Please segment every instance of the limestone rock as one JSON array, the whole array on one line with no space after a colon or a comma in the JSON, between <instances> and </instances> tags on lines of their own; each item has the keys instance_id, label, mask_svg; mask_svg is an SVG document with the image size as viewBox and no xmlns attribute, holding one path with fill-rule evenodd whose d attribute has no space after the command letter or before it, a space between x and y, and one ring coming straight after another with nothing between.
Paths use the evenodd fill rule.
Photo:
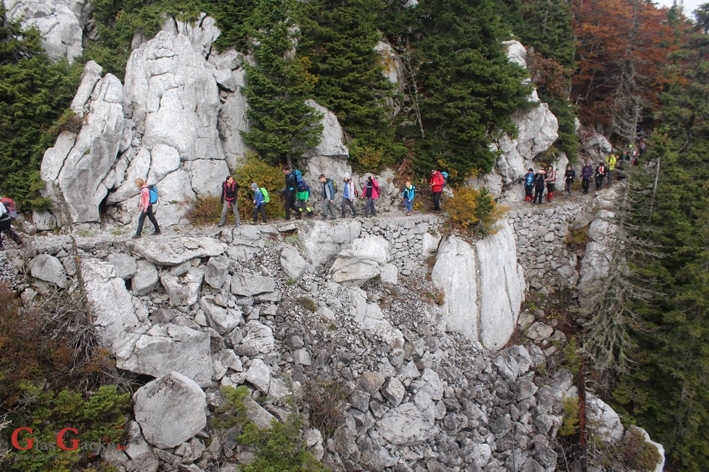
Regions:
<instances>
[{"instance_id":1,"label":"limestone rock","mask_svg":"<svg viewBox=\"0 0 709 472\"><path fill-rule=\"evenodd\" d=\"M390 377L385 384L382 389L382 395L393 404L396 408L402 401L406 392L405 388L401 382L397 377Z\"/></svg>"},{"instance_id":2,"label":"limestone rock","mask_svg":"<svg viewBox=\"0 0 709 472\"><path fill-rule=\"evenodd\" d=\"M204 275L204 271L198 268L192 267L185 275L177 277L172 275L161 275L160 281L168 294L171 306L189 306L195 303L199 300L199 295Z\"/></svg>"},{"instance_id":3,"label":"limestone rock","mask_svg":"<svg viewBox=\"0 0 709 472\"><path fill-rule=\"evenodd\" d=\"M202 297L199 302L209 321L210 326L216 330L221 335L225 335L242 322L241 312L230 308L223 308L214 304L212 300Z\"/></svg>"},{"instance_id":4,"label":"limestone rock","mask_svg":"<svg viewBox=\"0 0 709 472\"><path fill-rule=\"evenodd\" d=\"M661 460L657 465L655 469L650 472L661 472L664 470L665 460L665 450L662 444L652 441L648 433L643 429L636 426L630 426L626 432L626 436L636 431L640 433L643 437L646 443L649 444L655 448L661 458Z\"/></svg>"},{"instance_id":5,"label":"limestone rock","mask_svg":"<svg viewBox=\"0 0 709 472\"><path fill-rule=\"evenodd\" d=\"M115 353L115 349L123 338L126 330L139 324L133 308L131 297L126 288L124 281L116 276L112 264L92 259L84 259L81 263L83 278L88 301L97 331L104 345Z\"/></svg>"},{"instance_id":6,"label":"limestone rock","mask_svg":"<svg viewBox=\"0 0 709 472\"><path fill-rule=\"evenodd\" d=\"M343 141L344 139L344 134L337 118L334 114L311 99L306 101L307 105L315 110L315 112L322 115L320 123L323 127L320 143L314 149L311 154L316 155L332 157L349 157L349 152Z\"/></svg>"},{"instance_id":7,"label":"limestone rock","mask_svg":"<svg viewBox=\"0 0 709 472\"><path fill-rule=\"evenodd\" d=\"M108 256L108 260L113 266L116 276L123 279L131 279L137 270L137 265L134 258L124 253L113 253Z\"/></svg>"},{"instance_id":8,"label":"limestone rock","mask_svg":"<svg viewBox=\"0 0 709 472\"><path fill-rule=\"evenodd\" d=\"M391 256L389 244L384 238L377 236L371 236L355 239L348 248L340 252L330 270L331 275L333 280L338 283L360 286L369 280L381 274L383 266L390 260Z\"/></svg>"},{"instance_id":9,"label":"limestone rock","mask_svg":"<svg viewBox=\"0 0 709 472\"><path fill-rule=\"evenodd\" d=\"M271 370L269 366L264 363L261 359L254 359L249 369L246 374L246 380L249 382L265 394L268 394L271 381Z\"/></svg>"},{"instance_id":10,"label":"limestone rock","mask_svg":"<svg viewBox=\"0 0 709 472\"><path fill-rule=\"evenodd\" d=\"M163 238L141 239L134 241L127 241L126 246L132 253L141 257L159 266L176 266L195 258L214 257L218 256L224 253L224 244L215 239L207 237L178 237L176 238Z\"/></svg>"},{"instance_id":11,"label":"limestone rock","mask_svg":"<svg viewBox=\"0 0 709 472\"><path fill-rule=\"evenodd\" d=\"M625 430L617 413L611 407L601 400L595 397L592 397L587 400L587 412L589 424L592 425L599 438L605 442L612 443L620 440L623 436Z\"/></svg>"},{"instance_id":12,"label":"limestone rock","mask_svg":"<svg viewBox=\"0 0 709 472\"><path fill-rule=\"evenodd\" d=\"M199 386L189 378L176 372L170 372L138 389L133 396L135 417L141 428L147 442L159 448L168 448L175 447L191 438L206 426L206 396Z\"/></svg>"},{"instance_id":13,"label":"limestone rock","mask_svg":"<svg viewBox=\"0 0 709 472\"><path fill-rule=\"evenodd\" d=\"M117 354L117 367L131 372L158 377L173 371L188 377L201 386L208 386L211 381L212 364L210 354L210 338L207 333L181 326L169 325L164 336L141 335L137 340L131 352L129 348L124 348L124 351Z\"/></svg>"},{"instance_id":14,"label":"limestone rock","mask_svg":"<svg viewBox=\"0 0 709 472\"><path fill-rule=\"evenodd\" d=\"M40 254L31 260L29 266L31 275L37 279L52 283L61 288L66 288L68 284L67 276L63 265L56 257L46 254Z\"/></svg>"},{"instance_id":15,"label":"limestone rock","mask_svg":"<svg viewBox=\"0 0 709 472\"><path fill-rule=\"evenodd\" d=\"M229 168L224 160L210 159L197 159L197 160L186 162L184 167L190 175L191 183L192 188L198 197L211 196L219 196L221 193L221 184L225 179L226 176L230 175Z\"/></svg>"},{"instance_id":16,"label":"limestone rock","mask_svg":"<svg viewBox=\"0 0 709 472\"><path fill-rule=\"evenodd\" d=\"M377 423L377 429L384 439L394 445L401 446L406 446L420 444L427 441L433 437L436 431L432 418L428 418L424 415L411 403L405 403L387 412Z\"/></svg>"},{"instance_id":17,"label":"limestone rock","mask_svg":"<svg viewBox=\"0 0 709 472\"><path fill-rule=\"evenodd\" d=\"M249 420L254 422L260 429L267 429L271 427L271 422L276 418L250 397L248 396L244 398L244 405L246 409L246 415Z\"/></svg>"},{"instance_id":18,"label":"limestone rock","mask_svg":"<svg viewBox=\"0 0 709 472\"><path fill-rule=\"evenodd\" d=\"M245 328L247 332L246 336L234 347L234 352L239 355L254 356L260 353L267 354L273 350L275 341L271 328L255 320L247 321Z\"/></svg>"},{"instance_id":19,"label":"limestone rock","mask_svg":"<svg viewBox=\"0 0 709 472\"><path fill-rule=\"evenodd\" d=\"M286 274L292 279L297 280L307 268L307 263L294 246L287 246L281 251L280 262L282 267Z\"/></svg>"},{"instance_id":20,"label":"limestone rock","mask_svg":"<svg viewBox=\"0 0 709 472\"><path fill-rule=\"evenodd\" d=\"M159 283L159 279L158 272L154 265L147 261L143 260L139 260L136 265L136 271L132 278L131 286L132 292L138 296L147 295L157 287Z\"/></svg>"},{"instance_id":21,"label":"limestone rock","mask_svg":"<svg viewBox=\"0 0 709 472\"><path fill-rule=\"evenodd\" d=\"M343 247L360 236L361 230L361 222L354 220L347 220L343 221L339 221L337 225L330 225L324 222L316 221L300 232L304 247L305 255L315 265L323 264L328 258L340 252Z\"/></svg>"},{"instance_id":22,"label":"limestone rock","mask_svg":"<svg viewBox=\"0 0 709 472\"><path fill-rule=\"evenodd\" d=\"M275 279L269 277L265 277L254 274L240 272L233 275L231 281L231 292L236 295L244 297L248 297L265 293L271 293L276 291Z\"/></svg>"},{"instance_id":23,"label":"limestone rock","mask_svg":"<svg viewBox=\"0 0 709 472\"><path fill-rule=\"evenodd\" d=\"M380 307L375 303L367 303L367 299L365 294L360 288L354 288L349 290L349 296L354 308L353 317L354 322L363 329L378 336L390 346L395 348L402 347L404 342L403 335L400 330L394 328L384 315Z\"/></svg>"},{"instance_id":24,"label":"limestone rock","mask_svg":"<svg viewBox=\"0 0 709 472\"><path fill-rule=\"evenodd\" d=\"M590 156L591 159L595 161L605 161L605 159L612 151L612 146L606 137L590 129L583 128L578 131L581 138L581 143L587 156Z\"/></svg>"},{"instance_id":25,"label":"limestone rock","mask_svg":"<svg viewBox=\"0 0 709 472\"><path fill-rule=\"evenodd\" d=\"M229 273L228 271L230 263L228 258L224 255L217 257L211 257L205 268L205 275L204 280L207 284L216 289L221 288L229 277Z\"/></svg>"}]
</instances>

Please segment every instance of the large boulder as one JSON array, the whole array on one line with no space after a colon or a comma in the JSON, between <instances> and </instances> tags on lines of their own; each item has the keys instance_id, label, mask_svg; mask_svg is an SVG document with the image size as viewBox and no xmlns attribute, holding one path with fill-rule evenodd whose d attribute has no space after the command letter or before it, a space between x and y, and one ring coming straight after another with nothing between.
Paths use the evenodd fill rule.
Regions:
<instances>
[{"instance_id":1,"label":"large boulder","mask_svg":"<svg viewBox=\"0 0 709 472\"><path fill-rule=\"evenodd\" d=\"M7 11L6 15L8 20L21 22L23 29L35 27L39 30L42 40L42 46L48 57L53 61L65 59L71 64L75 58L82 54L83 30L87 23L90 5L87 0L3 0L3 6Z\"/></svg>"},{"instance_id":2,"label":"large boulder","mask_svg":"<svg viewBox=\"0 0 709 472\"><path fill-rule=\"evenodd\" d=\"M381 274L383 270L387 270L387 264L391 258L391 252L388 241L379 236L368 236L355 239L348 248L340 252L330 270L330 274L335 282L344 284L360 286L367 281Z\"/></svg>"},{"instance_id":3,"label":"large boulder","mask_svg":"<svg viewBox=\"0 0 709 472\"><path fill-rule=\"evenodd\" d=\"M307 258L311 260L314 265L318 265L322 264L332 256L337 254L348 244L360 236L362 224L356 220L339 221L337 225L332 225L325 222L316 221L299 231L299 235L303 243L304 252Z\"/></svg>"},{"instance_id":4,"label":"large boulder","mask_svg":"<svg viewBox=\"0 0 709 472\"><path fill-rule=\"evenodd\" d=\"M597 281L607 276L611 261L617 228L614 221L614 213L604 210L600 210L596 215L589 227L588 234L588 240L580 271L580 279L577 287L583 291L587 291Z\"/></svg>"},{"instance_id":5,"label":"large boulder","mask_svg":"<svg viewBox=\"0 0 709 472\"><path fill-rule=\"evenodd\" d=\"M314 155L345 158L349 157L349 152L347 148L344 144L344 134L337 118L334 114L313 100L311 99L304 102L322 116L320 123L323 127L321 138L319 144L307 155Z\"/></svg>"},{"instance_id":6,"label":"large boulder","mask_svg":"<svg viewBox=\"0 0 709 472\"><path fill-rule=\"evenodd\" d=\"M308 265L304 258L299 253L297 248L293 246L287 246L281 251L280 260L281 266L286 274L292 279L297 280L307 268Z\"/></svg>"},{"instance_id":7,"label":"large boulder","mask_svg":"<svg viewBox=\"0 0 709 472\"><path fill-rule=\"evenodd\" d=\"M390 443L396 446L409 446L424 443L433 437L437 431L432 418L425 416L413 403L405 403L387 412L377 423L377 431Z\"/></svg>"},{"instance_id":8,"label":"large boulder","mask_svg":"<svg viewBox=\"0 0 709 472\"><path fill-rule=\"evenodd\" d=\"M234 345L234 352L239 355L250 356L255 356L259 354L267 354L273 351L275 345L275 341L272 329L268 326L261 323L255 320L252 320L246 323L245 329L247 334L238 344Z\"/></svg>"},{"instance_id":9,"label":"large boulder","mask_svg":"<svg viewBox=\"0 0 709 472\"><path fill-rule=\"evenodd\" d=\"M136 339L134 344L124 346L121 351L117 353L117 367L134 373L158 377L173 371L188 377L201 386L206 387L211 383L212 367L209 334L186 327L174 325L168 325L165 329L161 329L153 335L149 334L141 335Z\"/></svg>"},{"instance_id":10,"label":"large boulder","mask_svg":"<svg viewBox=\"0 0 709 472\"><path fill-rule=\"evenodd\" d=\"M160 281L168 294L171 306L190 306L198 302L200 291L204 276L204 270L192 266L185 274L178 276L169 274L165 274L160 277Z\"/></svg>"},{"instance_id":11,"label":"large boulder","mask_svg":"<svg viewBox=\"0 0 709 472\"><path fill-rule=\"evenodd\" d=\"M175 447L188 440L201 431L206 425L206 396L197 383L185 376L176 372L170 372L138 389L133 396L135 417L140 426L146 441L152 445L163 449Z\"/></svg>"},{"instance_id":12,"label":"large boulder","mask_svg":"<svg viewBox=\"0 0 709 472\"><path fill-rule=\"evenodd\" d=\"M111 170L121 149L124 136L123 85L113 74L108 74L94 84L88 103L81 105L89 110L81 122L80 132L65 131L60 134L54 147L48 149L45 153L41 167L41 176L46 185L46 193L57 208L64 208L65 203L68 213L61 216L60 220L65 223L69 217L73 223L100 221L99 206L106 196L109 190L103 182ZM95 73L84 74L83 80L89 83L95 80ZM90 62L85 68L94 67ZM72 106L81 106L75 102Z\"/></svg>"},{"instance_id":13,"label":"large boulder","mask_svg":"<svg viewBox=\"0 0 709 472\"><path fill-rule=\"evenodd\" d=\"M41 280L52 283L61 288L66 288L68 284L67 276L65 269L60 260L53 256L46 254L39 254L29 262L29 266L32 277Z\"/></svg>"},{"instance_id":14,"label":"large boulder","mask_svg":"<svg viewBox=\"0 0 709 472\"><path fill-rule=\"evenodd\" d=\"M161 266L176 266L195 258L211 257L215 257L224 253L224 244L215 239L207 237L178 237L176 238L161 238L143 239L126 242L126 248L132 253L139 256L156 265Z\"/></svg>"},{"instance_id":15,"label":"large boulder","mask_svg":"<svg viewBox=\"0 0 709 472\"><path fill-rule=\"evenodd\" d=\"M497 233L476 243L474 247L456 236L451 236L441 244L431 275L431 279L436 287L443 292L443 304L441 308L441 327L448 331L459 332L472 340L481 342L486 348L494 350L502 348L509 340L515 328L524 294L525 285L522 271L516 260L516 247L511 226L506 223L502 223Z\"/></svg>"}]
</instances>

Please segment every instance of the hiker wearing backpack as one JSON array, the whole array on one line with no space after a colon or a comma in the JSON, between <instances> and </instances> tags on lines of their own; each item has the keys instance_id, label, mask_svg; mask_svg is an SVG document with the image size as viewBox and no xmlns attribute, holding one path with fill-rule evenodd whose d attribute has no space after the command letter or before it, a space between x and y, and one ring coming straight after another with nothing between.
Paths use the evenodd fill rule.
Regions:
<instances>
[{"instance_id":1,"label":"hiker wearing backpack","mask_svg":"<svg viewBox=\"0 0 709 472\"><path fill-rule=\"evenodd\" d=\"M12 221L17 217L16 207L14 201L8 197L2 197L0 200L0 251L5 249L3 244L1 235L4 231L18 246L22 246L23 242L19 235L15 233L11 226Z\"/></svg>"},{"instance_id":2,"label":"hiker wearing backpack","mask_svg":"<svg viewBox=\"0 0 709 472\"><path fill-rule=\"evenodd\" d=\"M378 183L374 177L370 175L363 186L362 197L366 200L365 205L364 216L367 217L371 216L376 217L376 210L374 204L374 200L379 198L380 191Z\"/></svg>"},{"instance_id":3,"label":"hiker wearing backpack","mask_svg":"<svg viewBox=\"0 0 709 472\"><path fill-rule=\"evenodd\" d=\"M413 202L415 195L415 187L412 185L411 180L407 180L404 188L401 195L403 199L403 203L405 208L407 212L406 215L410 216L413 210Z\"/></svg>"},{"instance_id":4,"label":"hiker wearing backpack","mask_svg":"<svg viewBox=\"0 0 709 472\"><path fill-rule=\"evenodd\" d=\"M303 182L303 185L297 186L296 189L296 196L297 198L296 205L299 211L299 215L305 214L309 217L312 217L314 215L314 211L310 208L308 204L311 192L309 186Z\"/></svg>"},{"instance_id":5,"label":"hiker wearing backpack","mask_svg":"<svg viewBox=\"0 0 709 472\"><path fill-rule=\"evenodd\" d=\"M567 193L567 198L571 198L571 189L573 184L575 180L576 174L574 170L571 165L567 165L566 171L564 177L565 184Z\"/></svg>"},{"instance_id":6,"label":"hiker wearing backpack","mask_svg":"<svg viewBox=\"0 0 709 472\"><path fill-rule=\"evenodd\" d=\"M599 190L602 188L603 182L606 175L606 170L605 163L601 161L599 164L596 169L595 176L595 181L596 189Z\"/></svg>"},{"instance_id":7,"label":"hiker wearing backpack","mask_svg":"<svg viewBox=\"0 0 709 472\"><path fill-rule=\"evenodd\" d=\"M334 211L334 202L336 191L334 183L331 179L327 178L324 174L320 174L319 179L321 184L322 214L323 219L326 220L329 213L330 219L336 219Z\"/></svg>"},{"instance_id":8,"label":"hiker wearing backpack","mask_svg":"<svg viewBox=\"0 0 709 472\"><path fill-rule=\"evenodd\" d=\"M537 173L535 176L534 187L535 193L533 203L536 204L536 203L541 204L542 202L542 197L544 192L546 175L546 171L542 168Z\"/></svg>"},{"instance_id":9,"label":"hiker wearing backpack","mask_svg":"<svg viewBox=\"0 0 709 472\"><path fill-rule=\"evenodd\" d=\"M257 183L251 183L250 188L254 193L254 197L253 202L254 206L253 215L253 223L257 224L259 213L263 224L267 223L266 213L265 208L267 203L263 189L259 187Z\"/></svg>"},{"instance_id":10,"label":"hiker wearing backpack","mask_svg":"<svg viewBox=\"0 0 709 472\"><path fill-rule=\"evenodd\" d=\"M551 202L553 198L553 194L555 190L555 186L557 177L557 172L552 166L548 166L546 177L545 181L547 186L547 202Z\"/></svg>"},{"instance_id":11,"label":"hiker wearing backpack","mask_svg":"<svg viewBox=\"0 0 709 472\"><path fill-rule=\"evenodd\" d=\"M343 180L343 197L341 205L341 217L345 219L346 213L346 205L352 211L353 217L357 217L357 215L354 203L355 199L358 195L357 189L349 174L345 174Z\"/></svg>"},{"instance_id":12,"label":"hiker wearing backpack","mask_svg":"<svg viewBox=\"0 0 709 472\"><path fill-rule=\"evenodd\" d=\"M533 169L529 168L527 173L525 174L524 179L525 202L533 202L533 195L535 176Z\"/></svg>"},{"instance_id":13,"label":"hiker wearing backpack","mask_svg":"<svg viewBox=\"0 0 709 472\"><path fill-rule=\"evenodd\" d=\"M146 184L144 180L139 178L135 182L136 186L140 189L139 207L140 211L136 233L132 237L133 239L137 239L141 237L142 230L145 218L148 217L154 227L153 235L159 235L161 232L157 221L153 213L153 203L156 203L157 192L155 192L155 196L151 196L150 186Z\"/></svg>"},{"instance_id":14,"label":"hiker wearing backpack","mask_svg":"<svg viewBox=\"0 0 709 472\"><path fill-rule=\"evenodd\" d=\"M229 208L232 207L235 218L235 226L237 227L241 225L238 209L237 195L238 195L239 186L230 174L222 184L221 201L223 205L220 221L217 226L221 227L224 226Z\"/></svg>"},{"instance_id":15,"label":"hiker wearing backpack","mask_svg":"<svg viewBox=\"0 0 709 472\"><path fill-rule=\"evenodd\" d=\"M302 218L302 213L296 204L298 180L303 180L297 178L297 174L301 174L299 170L291 170L287 167L283 167L282 171L284 175L285 183L284 197L285 201L285 219L290 220L292 209L295 213L297 218Z\"/></svg>"},{"instance_id":16,"label":"hiker wearing backpack","mask_svg":"<svg viewBox=\"0 0 709 472\"><path fill-rule=\"evenodd\" d=\"M612 181L612 174L614 173L618 159L617 158L613 153L610 153L606 159L606 171L608 184L610 185Z\"/></svg>"},{"instance_id":17,"label":"hiker wearing backpack","mask_svg":"<svg viewBox=\"0 0 709 472\"><path fill-rule=\"evenodd\" d=\"M584 194L588 194L590 183L594 173L593 168L590 161L585 161L585 164L581 171L582 185Z\"/></svg>"},{"instance_id":18,"label":"hiker wearing backpack","mask_svg":"<svg viewBox=\"0 0 709 472\"><path fill-rule=\"evenodd\" d=\"M429 182L432 192L433 196L432 197L434 205L434 211L438 212L441 211L440 202L441 195L444 187L446 183L446 179L440 171L436 170L432 170L431 175Z\"/></svg>"}]
</instances>

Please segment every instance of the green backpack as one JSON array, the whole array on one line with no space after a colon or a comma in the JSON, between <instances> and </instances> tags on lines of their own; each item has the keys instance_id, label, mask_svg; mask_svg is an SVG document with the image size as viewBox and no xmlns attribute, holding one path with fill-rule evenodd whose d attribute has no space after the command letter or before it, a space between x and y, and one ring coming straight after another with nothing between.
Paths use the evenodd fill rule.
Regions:
<instances>
[{"instance_id":1,"label":"green backpack","mask_svg":"<svg viewBox=\"0 0 709 472\"><path fill-rule=\"evenodd\" d=\"M264 203L270 203L270 198L268 192L265 188L260 188L260 190L263 196L263 199Z\"/></svg>"}]
</instances>

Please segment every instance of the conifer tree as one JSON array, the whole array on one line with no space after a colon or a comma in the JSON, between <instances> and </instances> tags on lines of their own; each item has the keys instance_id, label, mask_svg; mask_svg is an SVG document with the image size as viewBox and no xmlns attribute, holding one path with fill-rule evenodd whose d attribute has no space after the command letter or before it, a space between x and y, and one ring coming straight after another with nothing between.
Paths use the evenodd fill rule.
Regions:
<instances>
[{"instance_id":1,"label":"conifer tree","mask_svg":"<svg viewBox=\"0 0 709 472\"><path fill-rule=\"evenodd\" d=\"M304 102L311 97L316 79L309 71L310 63L307 58L296 56L295 49L300 37L299 30L293 21L299 4L296 0L259 0L252 15L251 30L251 43L255 65L245 64L247 84L244 90L249 106L247 116L250 121L250 131L243 133L244 141L256 150L260 156L272 164L290 164L302 155L303 151L318 144L322 130L319 123L320 115Z\"/></svg>"}]
</instances>

